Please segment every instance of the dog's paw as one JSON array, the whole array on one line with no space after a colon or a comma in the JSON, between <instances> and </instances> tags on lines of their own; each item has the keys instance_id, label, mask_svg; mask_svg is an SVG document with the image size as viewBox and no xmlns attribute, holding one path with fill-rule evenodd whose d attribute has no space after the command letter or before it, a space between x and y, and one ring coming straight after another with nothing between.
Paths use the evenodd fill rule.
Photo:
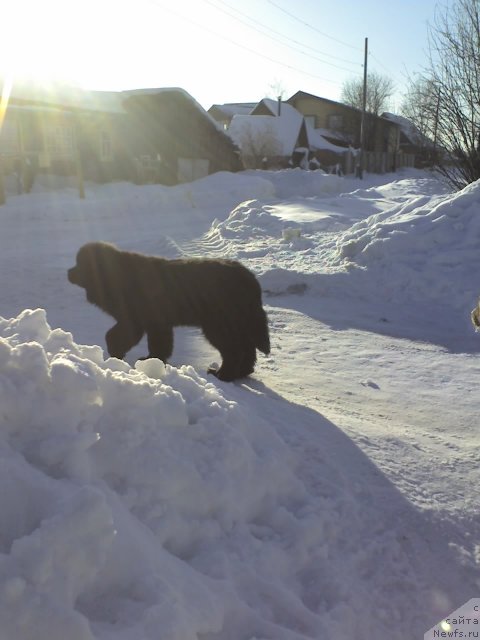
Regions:
<instances>
[{"instance_id":1,"label":"dog's paw","mask_svg":"<svg viewBox=\"0 0 480 640\"><path fill-rule=\"evenodd\" d=\"M219 367L218 363L214 362L207 367L207 374L211 374L217 376L217 374L219 370L220 367Z\"/></svg>"}]
</instances>

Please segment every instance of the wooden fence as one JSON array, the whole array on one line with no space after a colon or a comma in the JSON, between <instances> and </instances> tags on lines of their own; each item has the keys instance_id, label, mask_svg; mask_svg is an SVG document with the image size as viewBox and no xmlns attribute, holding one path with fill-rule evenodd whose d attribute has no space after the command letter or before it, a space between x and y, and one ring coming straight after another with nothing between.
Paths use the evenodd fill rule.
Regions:
<instances>
[{"instance_id":1,"label":"wooden fence","mask_svg":"<svg viewBox=\"0 0 480 640\"><path fill-rule=\"evenodd\" d=\"M394 172L401 168L408 167L414 167L415 158L415 154L408 154L401 152L370 152L368 151L363 153L363 158L362 162L364 171L371 173L383 173ZM347 151L344 155L343 160L343 169L345 174L357 173L357 164L359 160L359 156L351 151Z\"/></svg>"}]
</instances>

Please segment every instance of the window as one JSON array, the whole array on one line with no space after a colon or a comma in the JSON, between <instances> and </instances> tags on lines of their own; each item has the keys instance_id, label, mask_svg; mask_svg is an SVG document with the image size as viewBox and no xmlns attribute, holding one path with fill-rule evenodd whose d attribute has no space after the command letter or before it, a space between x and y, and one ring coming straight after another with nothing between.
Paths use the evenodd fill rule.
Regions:
<instances>
[{"instance_id":1,"label":"window","mask_svg":"<svg viewBox=\"0 0 480 640\"><path fill-rule=\"evenodd\" d=\"M46 141L46 150L53 155L73 155L74 151L74 144L73 127L70 125L48 125L46 128L46 133L45 137Z\"/></svg>"},{"instance_id":2,"label":"window","mask_svg":"<svg viewBox=\"0 0 480 640\"><path fill-rule=\"evenodd\" d=\"M312 126L310 127L315 128L316 124L316 117L313 115L306 115L304 119L305 119L307 125Z\"/></svg>"},{"instance_id":3,"label":"window","mask_svg":"<svg viewBox=\"0 0 480 640\"><path fill-rule=\"evenodd\" d=\"M342 129L343 127L343 117L344 116L340 115L333 114L328 116L327 123L327 128L334 131L338 131Z\"/></svg>"}]
</instances>

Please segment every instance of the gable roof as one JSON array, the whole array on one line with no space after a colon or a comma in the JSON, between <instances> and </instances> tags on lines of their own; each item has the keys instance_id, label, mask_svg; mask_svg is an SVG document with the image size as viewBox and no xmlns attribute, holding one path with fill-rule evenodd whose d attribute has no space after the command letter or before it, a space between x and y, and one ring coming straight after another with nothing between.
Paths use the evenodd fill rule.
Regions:
<instances>
[{"instance_id":1,"label":"gable roof","mask_svg":"<svg viewBox=\"0 0 480 640\"><path fill-rule=\"evenodd\" d=\"M289 98L288 98L286 102L289 103L297 98L311 98L332 104L333 105L338 105L338 106L350 108L356 111L362 111L357 108L337 101L336 101L305 92L300 90L298 91Z\"/></svg>"},{"instance_id":2,"label":"gable roof","mask_svg":"<svg viewBox=\"0 0 480 640\"><path fill-rule=\"evenodd\" d=\"M253 138L259 141L263 138L271 140L272 146L278 145L278 155L287 156L291 155L298 143L302 125L304 124L309 147L313 150L327 150L343 154L345 148L332 144L318 131L305 122L303 115L290 105L281 104L281 115L249 115L245 116L239 115L234 116L227 132L240 147L244 141ZM266 106L276 109L278 105L274 100L265 99Z\"/></svg>"},{"instance_id":3,"label":"gable roof","mask_svg":"<svg viewBox=\"0 0 480 640\"><path fill-rule=\"evenodd\" d=\"M296 98L310 98L324 102L334 105L343 109L349 109L361 115L362 110L357 107L344 103L339 102L302 91L298 91L290 97L287 101L289 103L294 102ZM367 116L370 118L377 118L388 121L391 124L398 126L398 122L393 119L387 118L385 113L380 114L382 115L377 115L371 112L367 112Z\"/></svg>"},{"instance_id":4,"label":"gable roof","mask_svg":"<svg viewBox=\"0 0 480 640\"><path fill-rule=\"evenodd\" d=\"M232 120L229 128L227 132L236 143L241 147L244 142L252 137L257 141L268 140L275 149L276 155L286 156L290 156L293 152L296 146L300 131L301 121L294 122L292 119L284 116L273 117L268 115L260 115L256 116L248 115L235 115Z\"/></svg>"},{"instance_id":5,"label":"gable roof","mask_svg":"<svg viewBox=\"0 0 480 640\"><path fill-rule=\"evenodd\" d=\"M268 98L263 98L256 106L252 113L253 116L257 110L262 108L262 107L270 113L270 115L278 117L279 115L279 106L280 108L280 117L290 118L293 121L300 121L304 116L293 106L283 101L279 103L279 101Z\"/></svg>"},{"instance_id":6,"label":"gable roof","mask_svg":"<svg viewBox=\"0 0 480 640\"><path fill-rule=\"evenodd\" d=\"M386 112L382 113L382 117L395 123L400 127L400 130L407 142L413 145L424 147L434 147L433 141L423 134L420 131L412 121L402 116Z\"/></svg>"},{"instance_id":7,"label":"gable roof","mask_svg":"<svg viewBox=\"0 0 480 640\"><path fill-rule=\"evenodd\" d=\"M127 113L124 103L128 98L143 96L153 96L162 94L177 95L187 101L207 119L212 124L223 133L222 129L215 120L187 91L178 87L144 88L114 92L110 91L99 91L89 90L63 85L41 86L17 84L13 86L9 99L21 104L49 108L90 111L123 114Z\"/></svg>"},{"instance_id":8,"label":"gable roof","mask_svg":"<svg viewBox=\"0 0 480 640\"><path fill-rule=\"evenodd\" d=\"M156 97L170 99L174 97L178 100L182 101L197 111L201 117L223 135L225 135L224 129L186 90L178 87L167 87L163 88L155 88L139 89L123 91L120 94L122 101L122 106L129 98Z\"/></svg>"},{"instance_id":9,"label":"gable roof","mask_svg":"<svg viewBox=\"0 0 480 640\"><path fill-rule=\"evenodd\" d=\"M10 93L10 100L25 104L44 105L49 107L69 109L76 109L92 111L100 111L106 113L122 113L121 96L121 92L103 91L90 91L75 87L64 85L57 85L53 84L48 86L16 83L14 84Z\"/></svg>"},{"instance_id":10,"label":"gable roof","mask_svg":"<svg viewBox=\"0 0 480 640\"><path fill-rule=\"evenodd\" d=\"M236 115L247 115L254 109L257 104L256 102L248 102L246 103L235 103L215 104L211 106L208 110L208 112L215 110L223 114L227 117L230 118Z\"/></svg>"},{"instance_id":11,"label":"gable roof","mask_svg":"<svg viewBox=\"0 0 480 640\"><path fill-rule=\"evenodd\" d=\"M259 104L264 106L271 111L272 115L282 118L293 128L296 126L299 128L304 120L304 116L293 106L285 102L278 103L276 100L265 98ZM342 147L338 146L326 140L321 131L313 128L306 120L305 122L307 135L309 146L312 150L329 150L334 152L341 153L346 150ZM280 107L280 116L277 115L279 105Z\"/></svg>"}]
</instances>

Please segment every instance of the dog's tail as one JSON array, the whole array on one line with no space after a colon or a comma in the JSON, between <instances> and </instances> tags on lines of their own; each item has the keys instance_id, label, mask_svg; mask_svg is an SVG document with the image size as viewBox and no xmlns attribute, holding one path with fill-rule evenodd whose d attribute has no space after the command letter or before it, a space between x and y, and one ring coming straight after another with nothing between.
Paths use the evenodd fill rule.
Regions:
<instances>
[{"instance_id":1,"label":"dog's tail","mask_svg":"<svg viewBox=\"0 0 480 640\"><path fill-rule=\"evenodd\" d=\"M256 349L257 348L267 356L270 352L270 343L267 314L261 305L254 310L253 325L254 323L253 332Z\"/></svg>"}]
</instances>

